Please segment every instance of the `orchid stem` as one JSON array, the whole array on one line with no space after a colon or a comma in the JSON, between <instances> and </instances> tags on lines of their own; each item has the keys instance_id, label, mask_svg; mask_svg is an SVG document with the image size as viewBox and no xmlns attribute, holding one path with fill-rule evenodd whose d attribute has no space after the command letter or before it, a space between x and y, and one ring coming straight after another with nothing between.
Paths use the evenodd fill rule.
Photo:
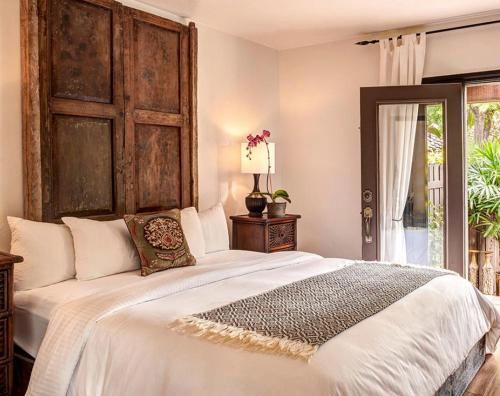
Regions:
<instances>
[{"instance_id":1,"label":"orchid stem","mask_svg":"<svg viewBox=\"0 0 500 396\"><path fill-rule=\"evenodd\" d=\"M271 167L271 163L269 147L268 143L266 139L264 139L264 141L266 145L267 154L268 162L268 170L266 178L266 183L267 193L270 194L270 187L272 192L272 182L270 176Z\"/></svg>"}]
</instances>

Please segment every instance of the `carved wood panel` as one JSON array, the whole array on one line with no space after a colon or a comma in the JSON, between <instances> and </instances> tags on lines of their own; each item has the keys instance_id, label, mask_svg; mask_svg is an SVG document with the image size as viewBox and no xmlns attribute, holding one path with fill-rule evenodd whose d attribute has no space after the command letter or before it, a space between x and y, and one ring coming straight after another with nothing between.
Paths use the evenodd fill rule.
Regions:
<instances>
[{"instance_id":1,"label":"carved wood panel","mask_svg":"<svg viewBox=\"0 0 500 396\"><path fill-rule=\"evenodd\" d=\"M197 33L193 23L187 26L146 13L128 8L113 0L21 0L23 89L23 140L25 164L25 217L33 220L58 221L62 215L105 219L122 217L126 211L131 213L197 205L196 67Z\"/></svg>"},{"instance_id":2,"label":"carved wood panel","mask_svg":"<svg viewBox=\"0 0 500 396\"><path fill-rule=\"evenodd\" d=\"M6 364L4 365L0 365L0 394L1 396L5 396L10 394L9 384L11 384L11 380L8 378L10 377L9 370L11 369L10 365Z\"/></svg>"},{"instance_id":3,"label":"carved wood panel","mask_svg":"<svg viewBox=\"0 0 500 396\"><path fill-rule=\"evenodd\" d=\"M277 248L295 243L295 232L296 222L286 222L288 223L274 224L269 225L269 248L272 249Z\"/></svg>"},{"instance_id":4,"label":"carved wood panel","mask_svg":"<svg viewBox=\"0 0 500 396\"><path fill-rule=\"evenodd\" d=\"M7 269L3 269L5 270L0 270L0 314L6 312L10 308L9 305L9 298L8 281L9 274Z\"/></svg>"},{"instance_id":5,"label":"carved wood panel","mask_svg":"<svg viewBox=\"0 0 500 396\"><path fill-rule=\"evenodd\" d=\"M10 353L9 348L9 326L8 322L10 318L7 317L0 319L0 341L1 339L0 346L0 361L2 361L8 358L9 358Z\"/></svg>"}]
</instances>

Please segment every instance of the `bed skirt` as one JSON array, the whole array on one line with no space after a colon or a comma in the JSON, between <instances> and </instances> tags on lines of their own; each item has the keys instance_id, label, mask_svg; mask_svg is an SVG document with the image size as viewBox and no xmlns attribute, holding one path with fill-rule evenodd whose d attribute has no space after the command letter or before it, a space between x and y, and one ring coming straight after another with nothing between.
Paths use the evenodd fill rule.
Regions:
<instances>
[{"instance_id":1,"label":"bed skirt","mask_svg":"<svg viewBox=\"0 0 500 396\"><path fill-rule=\"evenodd\" d=\"M466 358L454 373L452 373L441 387L436 394L436 396L459 396L463 395L469 385L472 381L484 362L485 360L485 338L483 337L471 350Z\"/></svg>"},{"instance_id":2,"label":"bed skirt","mask_svg":"<svg viewBox=\"0 0 500 396\"><path fill-rule=\"evenodd\" d=\"M471 350L469 354L456 371L450 375L438 391L435 396L461 396L465 391L479 370L485 359L485 338L483 337ZM16 346L14 361L14 390L13 395L20 396L25 394L29 381L33 365L34 359L20 348Z\"/></svg>"}]
</instances>

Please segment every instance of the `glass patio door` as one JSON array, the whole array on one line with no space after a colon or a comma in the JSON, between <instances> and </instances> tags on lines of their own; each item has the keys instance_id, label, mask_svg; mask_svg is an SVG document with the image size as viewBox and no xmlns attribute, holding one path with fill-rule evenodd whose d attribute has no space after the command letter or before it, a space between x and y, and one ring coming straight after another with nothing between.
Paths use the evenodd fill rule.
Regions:
<instances>
[{"instance_id":1,"label":"glass patio door","mask_svg":"<svg viewBox=\"0 0 500 396\"><path fill-rule=\"evenodd\" d=\"M466 262L466 221L464 160L463 108L462 84L438 84L440 85L361 88L362 209L363 259L416 264L420 265L451 269L463 275Z\"/></svg>"}]
</instances>

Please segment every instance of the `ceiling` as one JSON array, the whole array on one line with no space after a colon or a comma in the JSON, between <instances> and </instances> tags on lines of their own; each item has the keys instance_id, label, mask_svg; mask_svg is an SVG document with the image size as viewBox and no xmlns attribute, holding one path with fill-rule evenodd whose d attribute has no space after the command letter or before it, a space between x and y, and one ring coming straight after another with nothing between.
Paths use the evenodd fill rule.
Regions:
<instances>
[{"instance_id":1,"label":"ceiling","mask_svg":"<svg viewBox=\"0 0 500 396\"><path fill-rule=\"evenodd\" d=\"M489 12L499 8L499 0L138 0L141 2L192 20L212 28L280 50L340 40L372 32L376 32L410 26L427 24L473 14Z\"/></svg>"}]
</instances>

